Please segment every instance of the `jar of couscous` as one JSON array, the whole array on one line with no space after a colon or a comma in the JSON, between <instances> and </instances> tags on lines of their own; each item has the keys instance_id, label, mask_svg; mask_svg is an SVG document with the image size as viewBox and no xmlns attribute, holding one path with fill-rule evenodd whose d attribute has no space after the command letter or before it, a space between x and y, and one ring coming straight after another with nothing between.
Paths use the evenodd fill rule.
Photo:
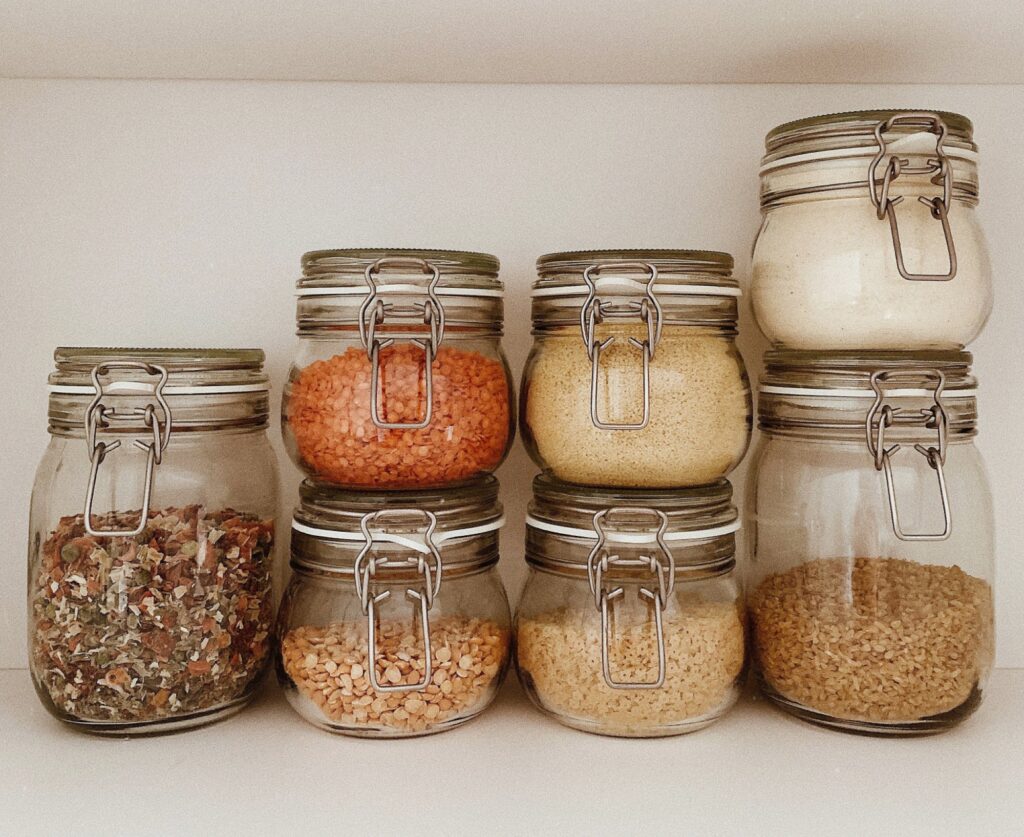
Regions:
<instances>
[{"instance_id":1,"label":"jar of couscous","mask_svg":"<svg viewBox=\"0 0 1024 837\"><path fill-rule=\"evenodd\" d=\"M732 258L724 253L676 250L560 252L538 259L539 279L533 287L534 345L524 370L521 397L521 430L528 451L541 468L558 479L577 484L652 488L702 485L721 478L740 462L748 444L751 426L751 398L744 364L735 344L739 287L732 275Z\"/></svg>"},{"instance_id":2,"label":"jar of couscous","mask_svg":"<svg viewBox=\"0 0 1024 837\"><path fill-rule=\"evenodd\" d=\"M735 533L739 527L730 484L723 479L707 486L678 491L593 489L563 484L543 475L536 478L527 524L526 558L531 568L516 615L516 663L521 681L535 706L563 724L584 731L626 737L653 737L679 734L697 730L720 718L737 700L745 668L745 620L735 570Z\"/></svg>"},{"instance_id":3,"label":"jar of couscous","mask_svg":"<svg viewBox=\"0 0 1024 837\"><path fill-rule=\"evenodd\" d=\"M747 582L755 664L764 692L781 707L806 720L847 730L892 734L929 733L954 726L977 709L993 662L993 602L994 528L991 496L983 464L973 441L976 431L976 387L967 353L950 351L909 353L769 352L758 401L761 438L753 459L746 506L752 551Z\"/></svg>"},{"instance_id":4,"label":"jar of couscous","mask_svg":"<svg viewBox=\"0 0 1024 837\"><path fill-rule=\"evenodd\" d=\"M978 335L992 307L992 281L988 250L975 210L978 200L977 149L970 120L953 113L883 110L817 116L781 125L768 133L761 171L762 224L753 252L751 295L755 317L767 338L780 347L808 350L961 349Z\"/></svg>"},{"instance_id":5,"label":"jar of couscous","mask_svg":"<svg viewBox=\"0 0 1024 837\"><path fill-rule=\"evenodd\" d=\"M277 467L268 438L269 388L261 350L219 349L57 348L49 390L49 445L38 469L31 503L28 585L29 666L35 688L47 710L67 724L86 731L119 735L174 731L212 722L236 712L251 699L271 659Z\"/></svg>"},{"instance_id":6,"label":"jar of couscous","mask_svg":"<svg viewBox=\"0 0 1024 837\"><path fill-rule=\"evenodd\" d=\"M487 254L449 251L384 249L315 251L302 256L303 276L298 283L297 319L300 348L290 371L282 406L283 436L291 457L308 475L324 483L359 489L406 489L449 486L478 478L498 468L512 443L514 427L513 385L502 348L503 286L497 278L498 260Z\"/></svg>"},{"instance_id":7,"label":"jar of couscous","mask_svg":"<svg viewBox=\"0 0 1024 837\"><path fill-rule=\"evenodd\" d=\"M475 717L491 703L506 672L510 654L509 605L497 572L498 532L504 520L494 477L455 488L420 492L347 492L304 481L292 528L292 578L279 610L277 672L290 704L305 720L327 731L372 738L424 735L450 729Z\"/></svg>"}]
</instances>

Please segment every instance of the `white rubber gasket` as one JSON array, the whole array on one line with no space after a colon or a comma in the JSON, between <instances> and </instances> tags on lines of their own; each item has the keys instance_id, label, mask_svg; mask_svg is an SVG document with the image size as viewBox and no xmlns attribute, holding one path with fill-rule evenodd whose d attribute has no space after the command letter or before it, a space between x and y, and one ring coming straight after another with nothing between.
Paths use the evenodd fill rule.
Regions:
<instances>
[{"instance_id":1,"label":"white rubber gasket","mask_svg":"<svg viewBox=\"0 0 1024 837\"><path fill-rule=\"evenodd\" d=\"M713 296L737 298L743 295L739 287L708 285L660 284L656 282L653 289L656 296L671 295ZM596 291L607 290L614 288L625 289L641 294L646 294L648 282L629 277L609 274L601 276L594 281ZM586 296L591 292L585 284L553 286L532 289L531 296L535 298L566 296Z\"/></svg>"},{"instance_id":2,"label":"white rubber gasket","mask_svg":"<svg viewBox=\"0 0 1024 837\"><path fill-rule=\"evenodd\" d=\"M761 385L757 391L761 394L785 395L821 398L873 398L878 397L873 389L850 388L836 389L813 388L807 387L790 387L771 385ZM902 389L887 389L883 390L885 397L932 397L936 394L934 389L917 388L906 388ZM978 388L968 388L955 390L943 390L941 398L948 399L972 398L977 396Z\"/></svg>"},{"instance_id":3,"label":"white rubber gasket","mask_svg":"<svg viewBox=\"0 0 1024 837\"><path fill-rule=\"evenodd\" d=\"M741 528L741 520L737 519L721 526L698 530L683 531L666 533L663 537L666 542L676 542L706 539L734 533ZM528 527L565 536L596 540L600 537L597 531L590 529L582 529L554 524L537 518L528 514L525 522ZM605 541L628 544L650 544L654 539L650 533L618 533L614 531L605 531Z\"/></svg>"},{"instance_id":4,"label":"white rubber gasket","mask_svg":"<svg viewBox=\"0 0 1024 837\"><path fill-rule=\"evenodd\" d=\"M310 526L293 519L292 530L312 536L335 541L359 543L365 543L366 540L361 531L340 531ZM477 526L449 530L435 533L432 539L435 546L439 546L450 540L496 531L505 525L506 519L504 515L497 519ZM421 537L384 532L374 532L374 542L383 542L396 544L424 554L429 554L430 550L425 541L425 537Z\"/></svg>"},{"instance_id":5,"label":"white rubber gasket","mask_svg":"<svg viewBox=\"0 0 1024 837\"><path fill-rule=\"evenodd\" d=\"M269 382L249 384L202 386L164 386L162 393L169 396L180 395L212 395L257 392L266 392L270 390ZM156 388L154 384L131 381L115 381L103 386L104 394L123 395L155 395ZM53 394L86 395L95 395L97 390L91 385L48 385L48 391Z\"/></svg>"}]
</instances>

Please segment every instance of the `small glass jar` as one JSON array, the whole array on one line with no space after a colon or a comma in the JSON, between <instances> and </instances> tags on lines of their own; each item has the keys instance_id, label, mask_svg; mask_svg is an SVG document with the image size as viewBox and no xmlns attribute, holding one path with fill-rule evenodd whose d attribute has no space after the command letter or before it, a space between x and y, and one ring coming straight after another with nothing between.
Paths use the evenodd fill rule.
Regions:
<instances>
[{"instance_id":1,"label":"small glass jar","mask_svg":"<svg viewBox=\"0 0 1024 837\"><path fill-rule=\"evenodd\" d=\"M976 431L976 384L969 371L970 355L961 352L849 353L769 352L760 389L759 422L762 432L753 460L746 507L752 552L748 585L754 656L764 691L783 708L806 720L854 731L897 734L934 732L953 726L976 710L994 659L993 609L994 527L991 495L982 460L973 442Z\"/></svg>"},{"instance_id":2,"label":"small glass jar","mask_svg":"<svg viewBox=\"0 0 1024 837\"><path fill-rule=\"evenodd\" d=\"M751 290L754 313L764 335L777 346L805 350L917 350L962 348L978 335L992 308L992 281L988 251L975 210L978 201L977 154L971 122L958 114L931 112L867 111L814 117L779 126L769 133L761 169L762 224L754 247Z\"/></svg>"},{"instance_id":3,"label":"small glass jar","mask_svg":"<svg viewBox=\"0 0 1024 837\"><path fill-rule=\"evenodd\" d=\"M731 274L733 259L722 252L666 251L598 251L551 254L538 259L539 276L533 291L534 345L524 370L521 394L521 429L526 448L539 467L560 480L578 484L638 488L682 487L705 484L726 475L744 457L751 431L751 395L743 361L735 345L738 286Z\"/></svg>"},{"instance_id":4,"label":"small glass jar","mask_svg":"<svg viewBox=\"0 0 1024 837\"><path fill-rule=\"evenodd\" d=\"M456 488L423 492L356 493L328 490L308 480L301 485L301 500L293 521L291 554L292 578L279 610L277 673L290 705L307 721L327 731L372 738L417 736L448 730L475 717L493 701L506 671L510 654L510 616L507 598L496 570L499 530L504 520L494 477Z\"/></svg>"},{"instance_id":5,"label":"small glass jar","mask_svg":"<svg viewBox=\"0 0 1024 837\"><path fill-rule=\"evenodd\" d=\"M277 465L267 437L269 387L260 350L57 348L55 372L50 376L49 419L50 443L38 468L32 498L28 561L29 662L34 685L45 707L59 719L86 731L117 734L162 732L196 726L225 717L249 701L269 662L273 617L272 585L277 484Z\"/></svg>"},{"instance_id":6,"label":"small glass jar","mask_svg":"<svg viewBox=\"0 0 1024 837\"><path fill-rule=\"evenodd\" d=\"M405 489L450 486L484 476L499 467L511 445L515 425L513 387L502 347L503 285L497 278L498 259L482 253L391 249L317 251L303 255L303 277L298 283L297 321L300 346L285 389L282 410L283 434L290 456L311 477L337 486L364 489Z\"/></svg>"},{"instance_id":7,"label":"small glass jar","mask_svg":"<svg viewBox=\"0 0 1024 837\"><path fill-rule=\"evenodd\" d=\"M516 615L516 662L521 682L536 707L563 724L584 731L624 737L660 737L695 731L720 718L737 700L745 670L745 618L735 570L735 531L740 528L728 481L683 491L621 491L568 486L543 475L536 478L527 524L526 556L530 571Z\"/></svg>"}]
</instances>

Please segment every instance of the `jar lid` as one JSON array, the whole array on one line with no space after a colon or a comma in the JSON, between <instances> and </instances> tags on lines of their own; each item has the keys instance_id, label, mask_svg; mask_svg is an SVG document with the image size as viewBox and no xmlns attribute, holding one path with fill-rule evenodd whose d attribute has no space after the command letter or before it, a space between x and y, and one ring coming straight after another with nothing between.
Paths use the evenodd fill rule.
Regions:
<instances>
[{"instance_id":1,"label":"jar lid","mask_svg":"<svg viewBox=\"0 0 1024 837\"><path fill-rule=\"evenodd\" d=\"M570 537L596 541L603 536L607 542L642 544L651 542L659 531L665 542L695 541L732 534L740 528L738 513L732 501L732 485L724 479L699 487L684 489L614 489L568 485L543 474L535 478L533 485L534 497L528 508L527 526L532 529Z\"/></svg>"},{"instance_id":2,"label":"jar lid","mask_svg":"<svg viewBox=\"0 0 1024 837\"><path fill-rule=\"evenodd\" d=\"M936 119L940 120L946 131L945 142L951 145L973 149L973 125L967 117L953 112L912 109L881 109L823 114L791 121L773 128L766 136L765 144L767 153L771 155L787 146L813 143L823 148L855 147L862 145L877 145L876 132L879 126L891 122L886 132L893 136L914 134L933 129Z\"/></svg>"},{"instance_id":3,"label":"jar lid","mask_svg":"<svg viewBox=\"0 0 1024 837\"><path fill-rule=\"evenodd\" d=\"M497 559L497 553L476 558L446 555L445 546L467 543L467 539L496 532L504 525L503 507L498 498L498 482L492 475L455 488L414 491L386 491L372 492L339 490L308 479L300 485L300 502L292 521L292 560L296 566L353 573L358 551L371 544L390 544L425 555L438 551L442 563L491 563Z\"/></svg>"}]
</instances>

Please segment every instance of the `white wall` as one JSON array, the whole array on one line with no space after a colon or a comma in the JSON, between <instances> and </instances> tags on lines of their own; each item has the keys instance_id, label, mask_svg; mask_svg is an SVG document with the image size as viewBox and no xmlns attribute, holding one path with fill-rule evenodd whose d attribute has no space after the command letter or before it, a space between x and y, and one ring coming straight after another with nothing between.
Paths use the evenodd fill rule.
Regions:
<instances>
[{"instance_id":1,"label":"white wall","mask_svg":"<svg viewBox=\"0 0 1024 837\"><path fill-rule=\"evenodd\" d=\"M1024 296L1018 275L1024 171L1020 151L1024 128L1024 87L728 86L438 86L220 82L0 81L0 373L6 402L0 412L1 531L7 534L0 555L0 667L23 667L25 547L28 501L35 465L46 443L46 378L56 344L254 345L266 348L277 393L294 344L293 287L302 251L331 246L427 246L485 250L501 257L507 287L506 346L514 369L520 370L530 343L528 290L535 257L551 250L590 247L699 247L732 251L744 281L758 216L756 174L764 133L778 122L813 113L877 106L956 109L974 118L983 161L982 218L988 229L996 273L997 303L987 330L973 347L981 386L982 436L998 502L1000 545L997 586L1001 665L1024 666L1024 576L1016 547L1024 540L1019 489L1024 457L1018 427L1024 403L1020 377ZM521 521L534 469L518 446L499 474L511 523L504 535L503 573L514 592L522 576ZM743 311L741 344L752 372L758 370L762 343L747 309ZM290 504L299 475L285 467L286 498Z\"/></svg>"}]
</instances>

